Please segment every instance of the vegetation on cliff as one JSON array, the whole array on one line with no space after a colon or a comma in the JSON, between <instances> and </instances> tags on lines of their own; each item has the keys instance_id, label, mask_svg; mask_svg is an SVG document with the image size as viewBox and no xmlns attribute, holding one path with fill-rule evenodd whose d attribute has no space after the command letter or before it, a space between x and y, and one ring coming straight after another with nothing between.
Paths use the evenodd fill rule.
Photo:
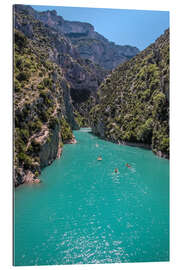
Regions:
<instances>
[{"instance_id":1,"label":"vegetation on cliff","mask_svg":"<svg viewBox=\"0 0 180 270\"><path fill-rule=\"evenodd\" d=\"M15 183L16 186L24 182L35 180L40 173L42 168L46 166L52 162L60 152L59 148L62 148L63 143L67 143L73 139L72 129L79 128L74 115L75 110L72 103L73 96L77 97L74 103L84 101L94 94L103 77L106 73L99 67L90 61L81 59L79 55L70 42L62 33L53 28L49 25L47 20L43 21L40 20L41 15L29 6L19 5L14 5L14 93L14 165L15 169L14 173ZM78 94L73 95L77 90Z\"/></svg>"},{"instance_id":2,"label":"vegetation on cliff","mask_svg":"<svg viewBox=\"0 0 180 270\"><path fill-rule=\"evenodd\" d=\"M74 104L83 102L87 100L91 96L95 96L98 87L106 75L107 73L103 68L88 59L82 59L79 53L76 48L72 44L70 39L66 37L60 27L59 29L59 24L62 19L61 17L56 15L53 11L41 12L35 11L32 7L24 5L15 5L14 10L15 28L21 31L27 37L32 41L33 46L36 46L37 54L41 55L42 61L48 61L56 63L61 68L64 75L69 84L70 90L70 94ZM75 109L78 110L79 106Z\"/></svg>"},{"instance_id":3,"label":"vegetation on cliff","mask_svg":"<svg viewBox=\"0 0 180 270\"><path fill-rule=\"evenodd\" d=\"M73 137L71 126L67 123L73 120L68 118L67 109L64 99L69 97L69 111L71 108L70 90L60 67L56 64L50 61L45 61L43 54L43 50L39 51L38 46L34 46L31 40L26 37L23 33L18 30L15 30L14 35L14 117L15 121L14 140L14 148L15 186L25 181L31 181L36 179L41 172L41 168L47 165L55 159L57 154L58 148L61 142L66 142L67 137L69 140ZM27 179L29 171L32 179ZM46 149L45 158L42 156ZM65 129L65 125L69 127ZM71 117L74 117L72 113Z\"/></svg>"},{"instance_id":4,"label":"vegetation on cliff","mask_svg":"<svg viewBox=\"0 0 180 270\"><path fill-rule=\"evenodd\" d=\"M101 85L98 91L99 100L99 104L94 107L91 111L91 124L93 132L101 137L114 142L118 142L137 143L150 145L153 151L160 156L169 157L169 30L165 30L165 34L158 38L156 42L130 60L116 68L106 79Z\"/></svg>"}]
</instances>

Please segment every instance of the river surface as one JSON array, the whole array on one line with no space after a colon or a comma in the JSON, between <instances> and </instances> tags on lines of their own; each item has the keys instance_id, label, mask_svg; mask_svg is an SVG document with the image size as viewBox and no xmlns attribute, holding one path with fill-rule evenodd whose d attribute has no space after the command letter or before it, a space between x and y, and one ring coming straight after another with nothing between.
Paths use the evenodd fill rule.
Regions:
<instances>
[{"instance_id":1,"label":"river surface","mask_svg":"<svg viewBox=\"0 0 180 270\"><path fill-rule=\"evenodd\" d=\"M78 143L74 145L64 145L62 157L43 170L41 176L42 184L23 185L15 189L14 218L14 265L24 265L86 264L97 263L169 261L169 161L157 157L149 150L133 147L114 144L100 139L91 134L89 129L82 129L74 132ZM102 155L102 161L97 161L97 157ZM131 164L130 168L126 167L126 163ZM114 168L118 168L118 173L114 172Z\"/></svg>"}]
</instances>

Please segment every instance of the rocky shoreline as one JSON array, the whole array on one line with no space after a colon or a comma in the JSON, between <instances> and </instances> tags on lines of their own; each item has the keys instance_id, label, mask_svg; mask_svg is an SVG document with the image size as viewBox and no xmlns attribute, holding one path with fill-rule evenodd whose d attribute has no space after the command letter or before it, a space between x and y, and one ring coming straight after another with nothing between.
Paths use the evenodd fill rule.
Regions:
<instances>
[{"instance_id":1,"label":"rocky shoreline","mask_svg":"<svg viewBox=\"0 0 180 270\"><path fill-rule=\"evenodd\" d=\"M37 179L34 174L29 170L25 175L23 179L24 180L23 184L37 184L41 183L41 181L38 177Z\"/></svg>"},{"instance_id":2,"label":"rocky shoreline","mask_svg":"<svg viewBox=\"0 0 180 270\"><path fill-rule=\"evenodd\" d=\"M126 145L134 147L139 147L147 149L151 149L151 145L140 143L127 142L123 141L118 141L117 144L122 145Z\"/></svg>"},{"instance_id":3,"label":"rocky shoreline","mask_svg":"<svg viewBox=\"0 0 180 270\"><path fill-rule=\"evenodd\" d=\"M137 143L127 142L121 141L116 144L125 145L126 145L134 147L138 147L150 150L152 150L152 152L159 157L162 158L168 159L167 155L164 154L160 151L156 152L155 153L152 149L152 145L145 144L141 143Z\"/></svg>"},{"instance_id":4,"label":"rocky shoreline","mask_svg":"<svg viewBox=\"0 0 180 270\"><path fill-rule=\"evenodd\" d=\"M67 143L70 144L77 144L77 141L74 135L73 134L72 139Z\"/></svg>"},{"instance_id":5,"label":"rocky shoreline","mask_svg":"<svg viewBox=\"0 0 180 270\"><path fill-rule=\"evenodd\" d=\"M95 127L94 126L90 127L92 128L92 133L96 136L104 140L109 141L113 143L121 145L125 145L134 147L138 147L150 150L156 155L160 158L170 159L169 158L169 156L163 153L161 152L163 151L155 151L152 149L152 145L148 144L133 142L129 142L121 140L115 140L106 138L104 132L103 126L98 125L97 128L98 126L98 133Z\"/></svg>"},{"instance_id":6,"label":"rocky shoreline","mask_svg":"<svg viewBox=\"0 0 180 270\"><path fill-rule=\"evenodd\" d=\"M19 174L22 179L21 185L22 184L29 184L27 185L35 184L39 184L43 182L37 177L35 175L32 171L28 170L27 169L26 174L23 170L19 170ZM60 159L62 155L63 149L63 147L61 146L59 146L57 152L57 154L56 159ZM72 139L65 144L76 144L77 142L77 141L74 135L72 135ZM55 159L49 161L47 166L51 165L52 163ZM16 185L14 186L17 187L20 185L20 184Z\"/></svg>"}]
</instances>

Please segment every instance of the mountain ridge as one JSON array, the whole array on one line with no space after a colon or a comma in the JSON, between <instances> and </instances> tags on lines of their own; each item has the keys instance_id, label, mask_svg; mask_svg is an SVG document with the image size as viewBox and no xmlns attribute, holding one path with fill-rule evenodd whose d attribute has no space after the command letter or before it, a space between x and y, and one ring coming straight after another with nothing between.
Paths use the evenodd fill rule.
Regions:
<instances>
[{"instance_id":1,"label":"mountain ridge","mask_svg":"<svg viewBox=\"0 0 180 270\"><path fill-rule=\"evenodd\" d=\"M92 24L84 22L64 20L63 17L57 14L56 10L39 12L35 11L31 6L28 6L28 11L37 19L51 27L55 29L60 33L62 33L69 39L83 59L88 59L101 66L107 70L111 70L121 63L124 62L139 53L139 49L134 46L126 45L119 45L114 43L110 41L102 35L95 31L94 27Z\"/></svg>"}]
</instances>

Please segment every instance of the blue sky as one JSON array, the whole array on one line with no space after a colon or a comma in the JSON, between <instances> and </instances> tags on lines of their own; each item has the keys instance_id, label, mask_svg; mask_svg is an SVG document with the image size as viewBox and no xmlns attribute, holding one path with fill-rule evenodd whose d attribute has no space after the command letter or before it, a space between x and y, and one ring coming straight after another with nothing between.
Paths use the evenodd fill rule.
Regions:
<instances>
[{"instance_id":1,"label":"blue sky","mask_svg":"<svg viewBox=\"0 0 180 270\"><path fill-rule=\"evenodd\" d=\"M101 34L108 39L120 45L130 45L135 46L142 50L155 41L169 26L169 11L157 11L137 10L113 9L91 8L66 7L54 6L31 6L35 9L39 11L51 10L55 9L58 15L61 15L65 20L86 22L90 23L95 27L95 31Z\"/></svg>"}]
</instances>

